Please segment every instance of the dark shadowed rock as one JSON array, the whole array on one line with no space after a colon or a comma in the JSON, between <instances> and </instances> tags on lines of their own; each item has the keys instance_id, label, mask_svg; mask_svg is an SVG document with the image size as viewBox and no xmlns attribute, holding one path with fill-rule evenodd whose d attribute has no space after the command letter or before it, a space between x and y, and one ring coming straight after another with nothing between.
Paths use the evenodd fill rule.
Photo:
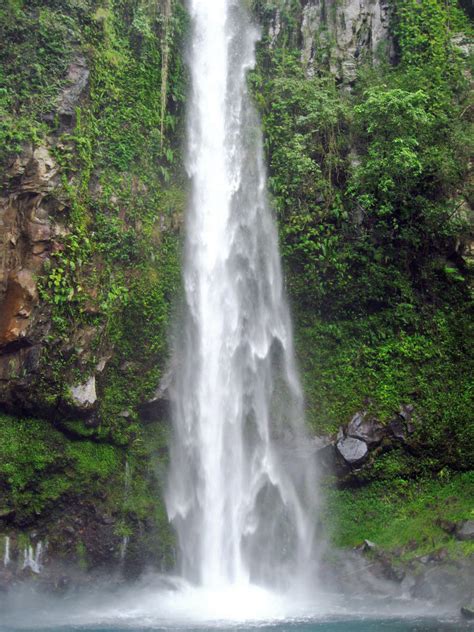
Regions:
<instances>
[{"instance_id":1,"label":"dark shadowed rock","mask_svg":"<svg viewBox=\"0 0 474 632\"><path fill-rule=\"evenodd\" d=\"M435 521L435 522L441 529L452 536L455 532L457 527L456 523L445 519L439 519Z\"/></svg>"},{"instance_id":2,"label":"dark shadowed rock","mask_svg":"<svg viewBox=\"0 0 474 632\"><path fill-rule=\"evenodd\" d=\"M408 404L406 405L402 405L400 408L399 415L403 418L405 422L409 422L412 419L414 410L414 406L412 404Z\"/></svg>"},{"instance_id":3,"label":"dark shadowed rock","mask_svg":"<svg viewBox=\"0 0 474 632\"><path fill-rule=\"evenodd\" d=\"M338 466L336 449L334 444L330 440L322 441L320 437L316 437L315 446L316 444L315 457L320 470L326 473L338 472Z\"/></svg>"},{"instance_id":4,"label":"dark shadowed rock","mask_svg":"<svg viewBox=\"0 0 474 632\"><path fill-rule=\"evenodd\" d=\"M474 540L474 520L469 520L462 523L457 528L455 534L457 539L464 541Z\"/></svg>"},{"instance_id":5,"label":"dark shadowed rock","mask_svg":"<svg viewBox=\"0 0 474 632\"><path fill-rule=\"evenodd\" d=\"M347 437L338 441L336 445L337 452L341 455L345 462L351 465L356 465L364 461L368 454L368 447L365 441L352 437Z\"/></svg>"},{"instance_id":6,"label":"dark shadowed rock","mask_svg":"<svg viewBox=\"0 0 474 632\"><path fill-rule=\"evenodd\" d=\"M462 617L466 620L474 620L474 604L472 605L468 605L462 606L460 610Z\"/></svg>"},{"instance_id":7,"label":"dark shadowed rock","mask_svg":"<svg viewBox=\"0 0 474 632\"><path fill-rule=\"evenodd\" d=\"M368 416L366 412L357 412L347 426L346 432L347 436L359 439L370 445L373 445L381 442L386 433L385 428L374 418Z\"/></svg>"},{"instance_id":8,"label":"dark shadowed rock","mask_svg":"<svg viewBox=\"0 0 474 632\"><path fill-rule=\"evenodd\" d=\"M159 420L169 420L171 415L171 398L170 391L174 374L173 368L170 368L164 375L153 397L139 407L139 411L141 419L146 422L151 422Z\"/></svg>"},{"instance_id":9,"label":"dark shadowed rock","mask_svg":"<svg viewBox=\"0 0 474 632\"><path fill-rule=\"evenodd\" d=\"M402 441L406 441L406 432L407 432L404 420L401 416L397 416L391 421L388 426L389 430L395 439Z\"/></svg>"}]
</instances>

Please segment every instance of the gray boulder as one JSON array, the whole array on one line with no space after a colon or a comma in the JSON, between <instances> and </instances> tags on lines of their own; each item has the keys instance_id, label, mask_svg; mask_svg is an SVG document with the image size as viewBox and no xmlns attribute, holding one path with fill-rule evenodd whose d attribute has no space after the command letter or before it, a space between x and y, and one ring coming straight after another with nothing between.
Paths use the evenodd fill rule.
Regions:
<instances>
[{"instance_id":1,"label":"gray boulder","mask_svg":"<svg viewBox=\"0 0 474 632\"><path fill-rule=\"evenodd\" d=\"M457 528L456 533L456 538L463 541L467 541L474 540L474 520L469 520L464 522Z\"/></svg>"},{"instance_id":2,"label":"gray boulder","mask_svg":"<svg viewBox=\"0 0 474 632\"><path fill-rule=\"evenodd\" d=\"M348 436L338 441L336 445L337 451L348 465L356 465L363 462L368 457L368 447L365 441L357 438Z\"/></svg>"}]
</instances>

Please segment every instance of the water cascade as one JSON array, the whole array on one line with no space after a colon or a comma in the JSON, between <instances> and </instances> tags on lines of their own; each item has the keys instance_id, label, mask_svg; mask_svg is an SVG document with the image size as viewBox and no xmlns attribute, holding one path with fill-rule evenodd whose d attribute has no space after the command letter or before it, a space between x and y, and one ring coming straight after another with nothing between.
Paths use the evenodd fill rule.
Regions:
<instances>
[{"instance_id":1,"label":"water cascade","mask_svg":"<svg viewBox=\"0 0 474 632\"><path fill-rule=\"evenodd\" d=\"M316 514L315 474L308 439L304 436L301 391L294 362L291 323L284 293L276 227L267 201L266 178L259 121L248 93L247 73L254 65L258 30L252 23L243 0L189 0L192 30L189 56L191 91L189 100L187 169L192 183L187 221L184 263L185 317L176 352L177 379L174 388L174 429L167 506L179 538L181 571L185 579L205 587L251 585L284 589L288 580L307 583L314 549Z\"/></svg>"},{"instance_id":2,"label":"water cascade","mask_svg":"<svg viewBox=\"0 0 474 632\"><path fill-rule=\"evenodd\" d=\"M6 568L10 563L10 538L9 536L5 536L4 541L4 552L3 563Z\"/></svg>"},{"instance_id":3,"label":"water cascade","mask_svg":"<svg viewBox=\"0 0 474 632\"><path fill-rule=\"evenodd\" d=\"M22 568L24 569L29 568L33 572L37 574L41 573L42 567L43 545L41 541L39 541L34 548L32 545L25 547L23 555L23 563Z\"/></svg>"}]
</instances>

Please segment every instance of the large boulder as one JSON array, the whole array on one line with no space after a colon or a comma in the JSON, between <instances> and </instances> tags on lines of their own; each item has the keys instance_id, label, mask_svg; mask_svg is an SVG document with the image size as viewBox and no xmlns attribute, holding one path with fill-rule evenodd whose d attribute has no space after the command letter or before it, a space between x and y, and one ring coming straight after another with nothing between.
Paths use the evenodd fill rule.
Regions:
<instances>
[{"instance_id":1,"label":"large boulder","mask_svg":"<svg viewBox=\"0 0 474 632\"><path fill-rule=\"evenodd\" d=\"M352 466L359 465L367 458L369 450L366 442L357 438L348 436L339 440L336 445L336 449L345 462Z\"/></svg>"}]
</instances>

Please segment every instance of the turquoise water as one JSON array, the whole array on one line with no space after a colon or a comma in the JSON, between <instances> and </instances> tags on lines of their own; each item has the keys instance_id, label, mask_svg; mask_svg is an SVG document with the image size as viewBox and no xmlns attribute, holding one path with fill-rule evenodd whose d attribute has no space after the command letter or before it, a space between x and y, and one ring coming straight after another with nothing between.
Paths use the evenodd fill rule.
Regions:
<instances>
[{"instance_id":1,"label":"turquoise water","mask_svg":"<svg viewBox=\"0 0 474 632\"><path fill-rule=\"evenodd\" d=\"M448 608L432 603L376 596L373 591L367 591L357 598L344 595L318 592L305 599L299 591L280 594L249 585L209 589L195 587L175 578L151 576L135 586L124 586L111 590L91 584L87 593L71 592L62 596L36 592L33 586L27 586L0 597L0 632L457 632L467 630L474 632L474 625L461 621L457 603Z\"/></svg>"},{"instance_id":2,"label":"turquoise water","mask_svg":"<svg viewBox=\"0 0 474 632\"><path fill-rule=\"evenodd\" d=\"M458 622L443 622L424 619L412 620L379 620L367 619L353 621L345 619L345 620L294 622L281 623L272 625L264 624L257 624L249 626L231 625L222 625L216 624L209 627L200 627L187 626L183 628L170 626L172 627L90 627L86 626L62 627L59 621L57 627L42 628L4 627L0 624L0 632L56 632L190 632L241 632L451 632L474 629L474 627Z\"/></svg>"}]
</instances>

